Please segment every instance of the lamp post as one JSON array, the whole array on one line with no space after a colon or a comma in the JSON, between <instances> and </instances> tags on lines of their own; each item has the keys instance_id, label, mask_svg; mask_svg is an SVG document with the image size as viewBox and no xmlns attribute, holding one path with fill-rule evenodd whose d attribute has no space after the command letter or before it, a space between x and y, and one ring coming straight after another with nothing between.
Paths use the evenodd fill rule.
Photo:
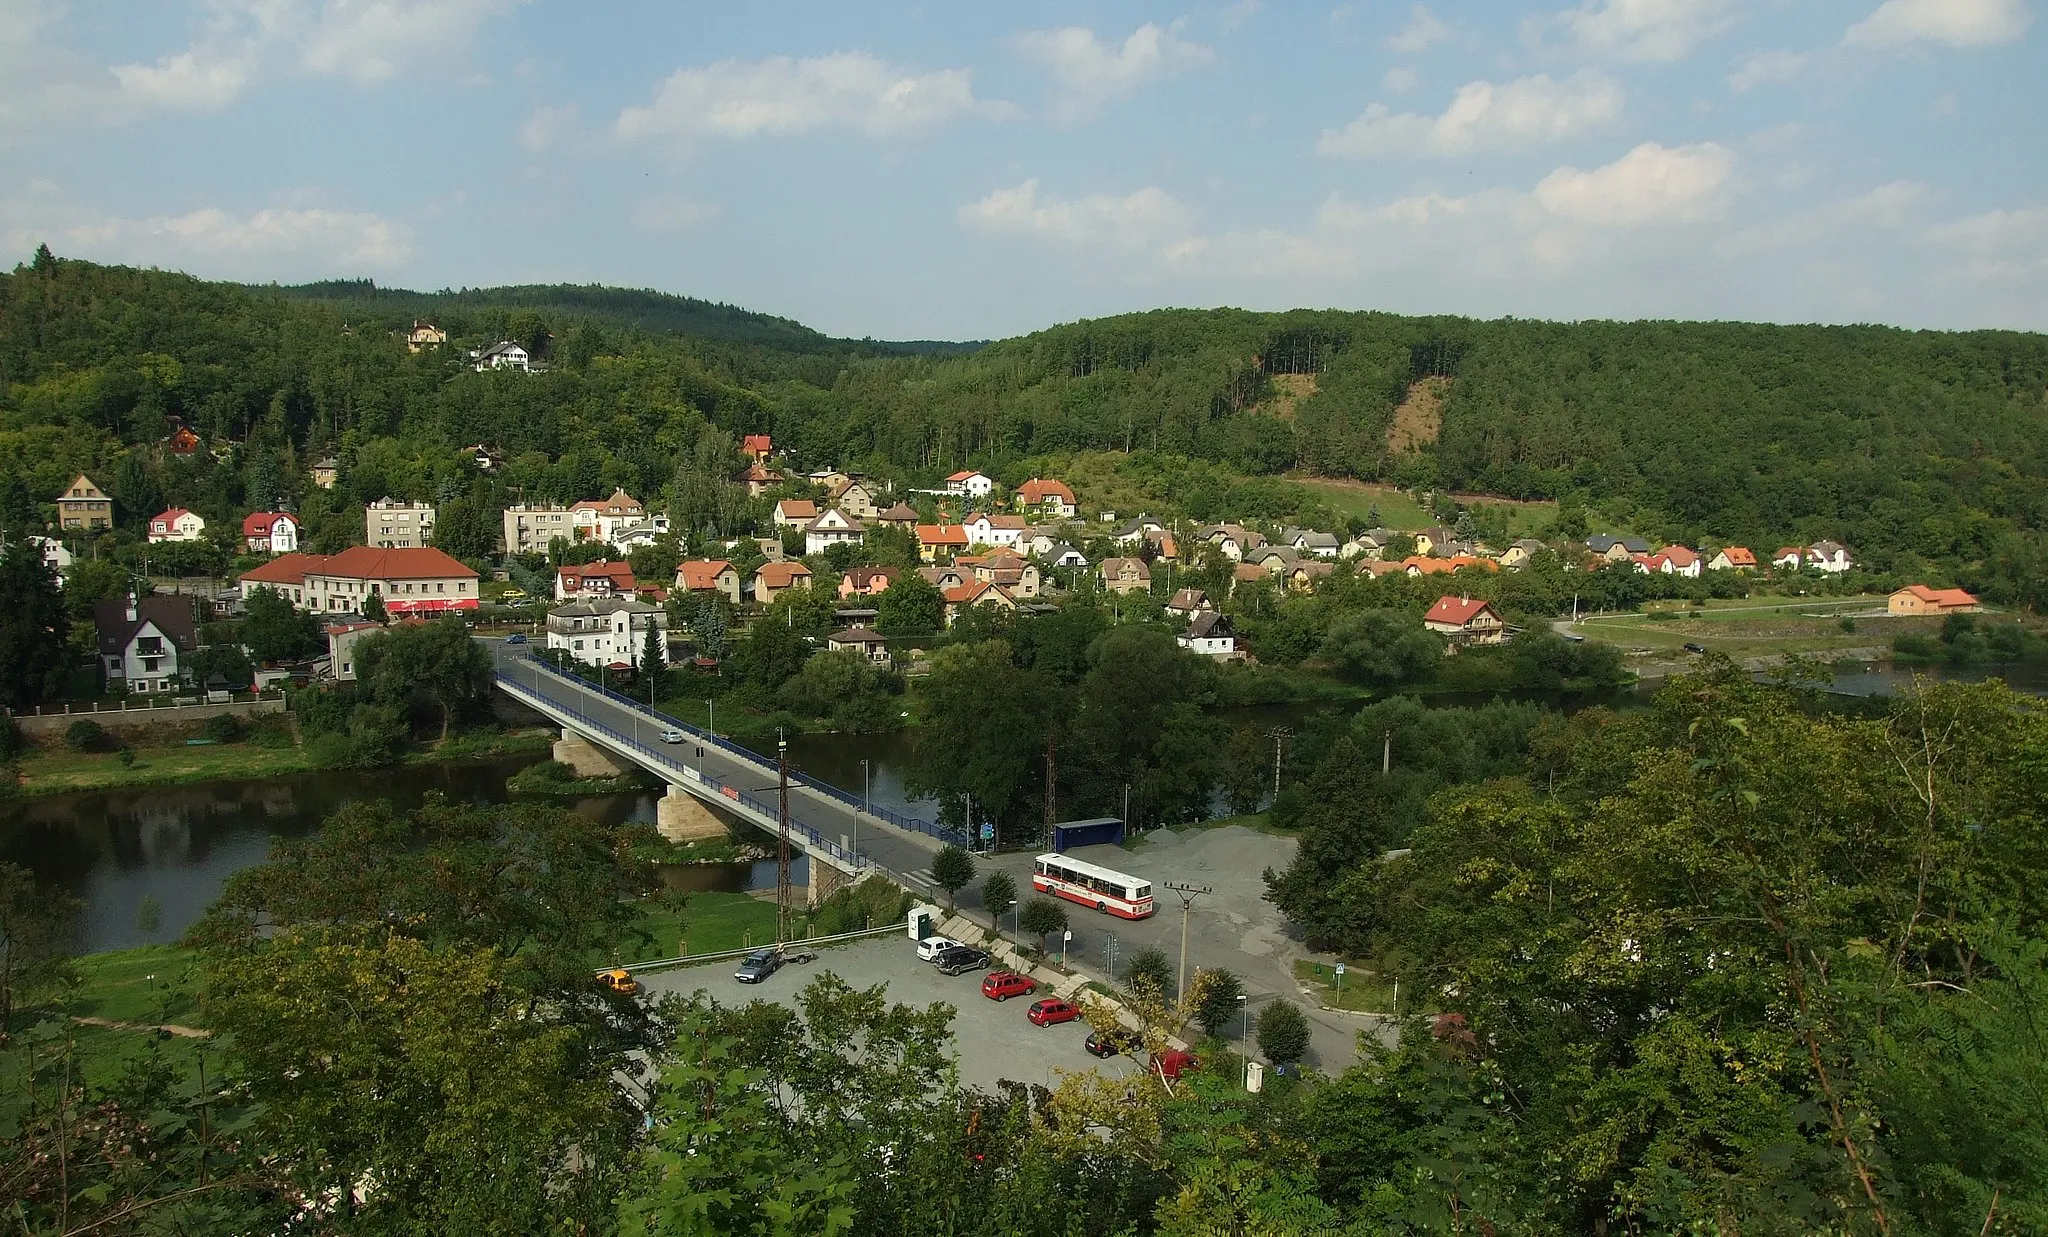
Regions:
<instances>
[{"instance_id":1,"label":"lamp post","mask_svg":"<svg viewBox=\"0 0 2048 1237\"><path fill-rule=\"evenodd\" d=\"M864 758L861 762L863 769L863 790L861 812L867 812L869 799L869 759ZM856 868L860 867L857 841L859 813L857 813L852 822L852 835L849 843Z\"/></svg>"},{"instance_id":2,"label":"lamp post","mask_svg":"<svg viewBox=\"0 0 2048 1237\"><path fill-rule=\"evenodd\" d=\"M1241 1025L1240 1034L1240 1043L1244 1044L1248 1038L1248 1000L1247 995L1240 993L1237 999L1240 1006Z\"/></svg>"},{"instance_id":3,"label":"lamp post","mask_svg":"<svg viewBox=\"0 0 2048 1237\"><path fill-rule=\"evenodd\" d=\"M709 724L708 729L712 738L716 739L715 712L715 699L707 698L706 702L709 719Z\"/></svg>"}]
</instances>

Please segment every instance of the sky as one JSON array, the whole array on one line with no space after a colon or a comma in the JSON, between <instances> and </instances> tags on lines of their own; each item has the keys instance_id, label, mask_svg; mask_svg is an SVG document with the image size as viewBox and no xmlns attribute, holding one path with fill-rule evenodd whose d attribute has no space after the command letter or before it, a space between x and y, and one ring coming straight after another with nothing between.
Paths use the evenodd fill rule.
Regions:
<instances>
[{"instance_id":1,"label":"sky","mask_svg":"<svg viewBox=\"0 0 2048 1237\"><path fill-rule=\"evenodd\" d=\"M2048 330L2048 38L2039 0L1602 0L1038 5L526 0L0 0L0 263L24 262L39 242L64 255L256 282L358 277L419 289L559 281L655 288L784 315L836 335L897 339L1002 337L1080 318L1169 306L1311 307L1560 319L1702 318Z\"/></svg>"}]
</instances>

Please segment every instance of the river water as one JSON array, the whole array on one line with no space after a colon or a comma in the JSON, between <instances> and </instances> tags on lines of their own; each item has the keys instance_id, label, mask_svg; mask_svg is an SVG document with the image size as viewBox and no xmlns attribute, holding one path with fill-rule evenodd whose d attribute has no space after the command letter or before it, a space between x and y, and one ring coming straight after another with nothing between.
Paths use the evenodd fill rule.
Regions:
<instances>
[{"instance_id":1,"label":"river water","mask_svg":"<svg viewBox=\"0 0 2048 1237\"><path fill-rule=\"evenodd\" d=\"M265 860L273 837L303 837L342 805L373 796L408 811L434 790L467 802L504 803L506 778L539 758L530 756L448 765L405 766L375 773L315 773L263 780L75 794L0 803L0 861L16 862L80 895L87 905L78 945L89 952L174 940L212 903L230 873ZM911 799L902 785L916 737L903 732L879 735L803 734L790 738L791 766L853 792L865 787L872 803L930 819L935 805ZM669 870L664 876L672 887L696 891L772 888L775 864L764 862ZM607 822L655 820L656 794L641 792L571 801L574 809ZM1874 666L1838 672L1834 690L1850 695L1888 695L1912 684L1914 671ZM1224 711L1225 724L1300 728L1314 713L1356 706L1284 705ZM1993 671L2019 690L2048 695L2048 665L2033 663ZM1589 698L1543 700L1557 708L1600 702L1624 707L1647 702L1653 685ZM157 926L146 929L139 913L149 899L158 907ZM1426 697L1431 705L1473 704L1480 700ZM1988 674L1967 671L1938 677L1983 678ZM800 884L807 879L800 859L792 875ZM772 740L763 754L773 759Z\"/></svg>"}]
</instances>

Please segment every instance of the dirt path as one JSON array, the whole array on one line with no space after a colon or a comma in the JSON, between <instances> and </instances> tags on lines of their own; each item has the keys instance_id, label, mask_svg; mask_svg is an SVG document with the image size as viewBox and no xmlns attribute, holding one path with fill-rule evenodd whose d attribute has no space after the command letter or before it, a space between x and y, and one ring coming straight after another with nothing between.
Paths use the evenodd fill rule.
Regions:
<instances>
[{"instance_id":1,"label":"dirt path","mask_svg":"<svg viewBox=\"0 0 2048 1237\"><path fill-rule=\"evenodd\" d=\"M149 1025L109 1019L93 1016L72 1015L71 1020L77 1023L110 1029L134 1032L160 1032L184 1038L204 1039L212 1036L212 1031L175 1024Z\"/></svg>"}]
</instances>

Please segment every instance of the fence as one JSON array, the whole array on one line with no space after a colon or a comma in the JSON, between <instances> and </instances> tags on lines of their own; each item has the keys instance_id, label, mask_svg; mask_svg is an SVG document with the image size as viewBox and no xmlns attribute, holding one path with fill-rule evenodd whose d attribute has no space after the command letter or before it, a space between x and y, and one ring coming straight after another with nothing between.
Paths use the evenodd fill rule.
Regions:
<instances>
[{"instance_id":1,"label":"fence","mask_svg":"<svg viewBox=\"0 0 2048 1237\"><path fill-rule=\"evenodd\" d=\"M766 802L751 794L674 760L667 751L651 746L592 717L572 704L560 701L501 672L497 676L499 683L518 694L531 694L550 706L577 718L580 727L603 735L615 746L627 750L656 767L672 770L684 780L697 782L714 790L723 797L767 818L772 827L779 828L780 805ZM864 853L842 847L827 838L818 830L791 814L789 829L805 846L857 871L871 865ZM748 752L749 759L759 759Z\"/></svg>"},{"instance_id":2,"label":"fence","mask_svg":"<svg viewBox=\"0 0 2048 1237\"><path fill-rule=\"evenodd\" d=\"M523 661L587 690L597 692L621 704L646 714L695 738L752 763L765 764L765 759L757 752L654 709L650 705L527 654ZM961 831L884 807L863 802L861 798L824 781L793 771L792 780L858 811L908 831L920 833L966 849L973 849L973 841Z\"/></svg>"}]
</instances>

